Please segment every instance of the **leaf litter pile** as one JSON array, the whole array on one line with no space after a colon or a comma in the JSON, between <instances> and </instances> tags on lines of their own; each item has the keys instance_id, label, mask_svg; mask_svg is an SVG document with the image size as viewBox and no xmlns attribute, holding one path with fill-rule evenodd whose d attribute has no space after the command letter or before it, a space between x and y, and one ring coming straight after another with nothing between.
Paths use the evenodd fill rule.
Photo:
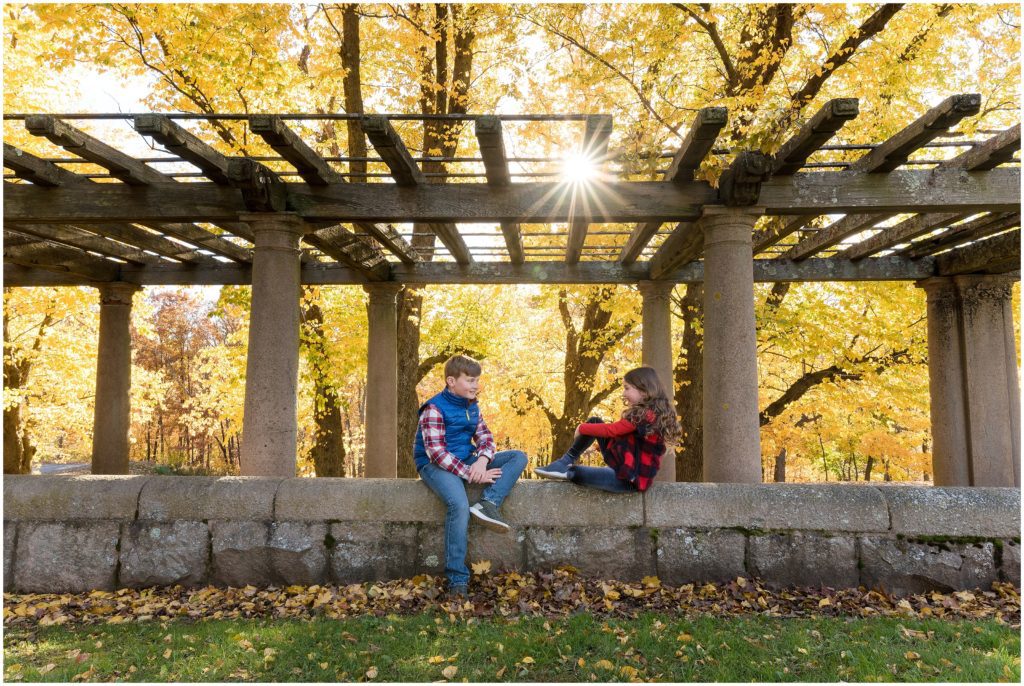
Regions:
<instances>
[{"instance_id":1,"label":"leaf litter pile","mask_svg":"<svg viewBox=\"0 0 1024 686\"><path fill-rule=\"evenodd\" d=\"M447 600L440 577L421 575L408 579L365 584L226 588L213 587L189 588L179 586L69 594L4 594L4 626L116 623L183 618L194 619L352 617L369 615L414 614L435 609L467 617L564 616L585 612L599 616L633 618L640 612L653 611L688 617L706 616L827 617L903 617L953 619L991 619L1013 625L1020 625L1020 590L1012 584L995 582L989 590L925 593L899 598L875 590L815 588L770 589L759 581L739 577L727 583L686 584L674 588L651 576L634 583L586 578L569 566L551 572L490 574L488 564L474 564L475 577L466 600Z\"/></svg>"}]
</instances>

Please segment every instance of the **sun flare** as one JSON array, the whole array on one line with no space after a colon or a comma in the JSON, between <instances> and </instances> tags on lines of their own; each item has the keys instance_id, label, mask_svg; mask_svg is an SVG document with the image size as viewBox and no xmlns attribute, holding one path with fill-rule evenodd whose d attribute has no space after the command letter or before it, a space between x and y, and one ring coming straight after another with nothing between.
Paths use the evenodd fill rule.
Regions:
<instances>
[{"instance_id":1,"label":"sun flare","mask_svg":"<svg viewBox=\"0 0 1024 686\"><path fill-rule=\"evenodd\" d=\"M577 153L566 158L563 163L562 168L562 179L566 182L576 184L582 184L587 183L595 179L598 174L598 169L595 161L591 158L585 155Z\"/></svg>"}]
</instances>

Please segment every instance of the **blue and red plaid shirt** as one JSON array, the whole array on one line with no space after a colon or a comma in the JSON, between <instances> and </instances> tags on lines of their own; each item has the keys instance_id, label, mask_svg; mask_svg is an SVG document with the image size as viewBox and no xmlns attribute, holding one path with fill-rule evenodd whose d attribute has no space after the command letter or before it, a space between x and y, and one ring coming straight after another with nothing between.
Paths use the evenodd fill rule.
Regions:
<instances>
[{"instance_id":1,"label":"blue and red plaid shirt","mask_svg":"<svg viewBox=\"0 0 1024 686\"><path fill-rule=\"evenodd\" d=\"M430 461L439 467L468 480L469 465L447 450L445 421L439 408L432 404L426 406L421 413L418 422L423 441L424 448ZM477 456L491 460L496 449L493 437L481 414L478 420L474 436Z\"/></svg>"}]
</instances>

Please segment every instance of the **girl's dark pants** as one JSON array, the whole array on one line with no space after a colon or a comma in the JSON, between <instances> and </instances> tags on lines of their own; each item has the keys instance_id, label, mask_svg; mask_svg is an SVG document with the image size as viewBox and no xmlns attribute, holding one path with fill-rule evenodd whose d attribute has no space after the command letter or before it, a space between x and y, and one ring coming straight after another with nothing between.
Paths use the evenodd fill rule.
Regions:
<instances>
[{"instance_id":1,"label":"girl's dark pants","mask_svg":"<svg viewBox=\"0 0 1024 686\"><path fill-rule=\"evenodd\" d=\"M567 476L573 483L615 493L630 492L636 492L636 488L633 484L620 480L611 467L591 467L573 464L567 472ZM608 439L584 435L579 435L566 453L574 463L579 460L583 453L596 441L605 460L607 462ZM590 417L586 423L604 423L602 419L597 417Z\"/></svg>"}]
</instances>

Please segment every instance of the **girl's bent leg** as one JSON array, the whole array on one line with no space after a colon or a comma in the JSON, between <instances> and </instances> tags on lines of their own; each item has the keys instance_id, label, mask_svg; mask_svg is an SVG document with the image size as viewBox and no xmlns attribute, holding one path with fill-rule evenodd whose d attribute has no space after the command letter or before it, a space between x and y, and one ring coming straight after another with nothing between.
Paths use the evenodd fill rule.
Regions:
<instances>
[{"instance_id":1,"label":"girl's bent leg","mask_svg":"<svg viewBox=\"0 0 1024 686\"><path fill-rule=\"evenodd\" d=\"M616 477L614 470L609 467L598 467L574 466L568 471L569 480L577 484L609 492L617 493L636 492L636 487L632 484L622 481Z\"/></svg>"},{"instance_id":2,"label":"girl's bent leg","mask_svg":"<svg viewBox=\"0 0 1024 686\"><path fill-rule=\"evenodd\" d=\"M470 575L465 561L468 543L469 507L464 480L454 474L429 463L420 470L420 476L429 488L434 491L446 506L445 533L445 570L450 586L468 585Z\"/></svg>"}]
</instances>

